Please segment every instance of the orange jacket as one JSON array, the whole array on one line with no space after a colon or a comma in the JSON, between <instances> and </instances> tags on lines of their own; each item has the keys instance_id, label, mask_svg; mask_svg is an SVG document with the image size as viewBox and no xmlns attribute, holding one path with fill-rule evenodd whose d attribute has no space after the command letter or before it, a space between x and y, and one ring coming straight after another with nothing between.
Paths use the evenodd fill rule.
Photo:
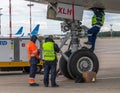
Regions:
<instances>
[{"instance_id":1,"label":"orange jacket","mask_svg":"<svg viewBox=\"0 0 120 93\"><path fill-rule=\"evenodd\" d=\"M35 42L34 44L31 40L30 43L29 41L27 45L28 55L28 60L29 60L33 57L35 57L39 59L40 58L38 54L38 50L36 44L35 46Z\"/></svg>"}]
</instances>

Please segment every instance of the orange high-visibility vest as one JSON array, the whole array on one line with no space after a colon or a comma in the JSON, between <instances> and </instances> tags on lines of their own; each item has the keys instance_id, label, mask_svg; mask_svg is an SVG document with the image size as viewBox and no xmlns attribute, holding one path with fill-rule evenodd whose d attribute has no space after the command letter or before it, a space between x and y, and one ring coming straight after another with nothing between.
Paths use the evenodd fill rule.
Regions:
<instances>
[{"instance_id":1,"label":"orange high-visibility vest","mask_svg":"<svg viewBox=\"0 0 120 93\"><path fill-rule=\"evenodd\" d=\"M30 43L29 41L27 45L28 55L28 60L29 60L33 57L35 57L39 59L40 58L38 54L38 50L37 47L34 42L30 41Z\"/></svg>"}]
</instances>

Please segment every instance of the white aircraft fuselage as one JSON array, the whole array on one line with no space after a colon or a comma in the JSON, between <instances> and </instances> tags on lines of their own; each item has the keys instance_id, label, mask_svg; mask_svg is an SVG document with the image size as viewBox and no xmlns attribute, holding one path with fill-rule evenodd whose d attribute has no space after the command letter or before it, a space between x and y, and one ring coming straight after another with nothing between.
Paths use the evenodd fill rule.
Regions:
<instances>
[{"instance_id":1,"label":"white aircraft fuselage","mask_svg":"<svg viewBox=\"0 0 120 93\"><path fill-rule=\"evenodd\" d=\"M48 2L57 2L69 4L73 4L73 1L75 5L78 5L83 7L88 10L89 9L93 7L102 8L104 8L106 12L115 13L120 13L120 6L119 8L120 4L120 0L29 0L27 1L39 2L37 3L42 3L46 4Z\"/></svg>"}]
</instances>

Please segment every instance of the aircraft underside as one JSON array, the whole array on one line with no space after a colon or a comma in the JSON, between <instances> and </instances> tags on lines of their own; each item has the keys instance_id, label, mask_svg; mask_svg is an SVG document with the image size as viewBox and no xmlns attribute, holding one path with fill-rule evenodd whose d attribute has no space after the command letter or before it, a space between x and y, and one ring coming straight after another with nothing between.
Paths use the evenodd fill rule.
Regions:
<instances>
[{"instance_id":1,"label":"aircraft underside","mask_svg":"<svg viewBox=\"0 0 120 93\"><path fill-rule=\"evenodd\" d=\"M73 2L74 1L74 4L77 5L82 6L86 9L88 9L94 7L102 8L106 9L104 10L111 13L120 13L120 7L119 9L120 0L27 0L27 1L31 1L41 3L48 4L48 2L59 2L63 3L72 4Z\"/></svg>"}]
</instances>

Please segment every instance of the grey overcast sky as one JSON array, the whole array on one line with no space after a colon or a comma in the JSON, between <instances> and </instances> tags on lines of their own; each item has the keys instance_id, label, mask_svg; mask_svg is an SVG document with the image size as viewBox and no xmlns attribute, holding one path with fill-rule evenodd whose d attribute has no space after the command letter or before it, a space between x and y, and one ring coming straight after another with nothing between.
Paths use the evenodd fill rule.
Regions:
<instances>
[{"instance_id":1,"label":"grey overcast sky","mask_svg":"<svg viewBox=\"0 0 120 93\"><path fill-rule=\"evenodd\" d=\"M36 27L35 26L35 25L40 24L40 29L39 34L43 35L48 34L60 34L62 33L60 27L60 23L62 22L58 21L55 21L47 19L46 18L47 9L47 5L35 3L33 3L35 5L32 8L32 28ZM30 32L29 29L29 7L26 5L30 3L28 1L20 0L11 0L12 4L12 32L15 33L22 25L24 28L24 33L26 34ZM1 11L1 12L3 15L1 17L1 28L2 34L9 34L9 0L0 0L0 8L4 8ZM102 31L108 31L112 28L110 28L110 24L113 24L113 30L118 31L120 31L120 14L116 14L106 13L105 18L105 23L101 30ZM87 26L90 27L91 27L91 18L93 14L91 11L84 11L83 19L82 24Z\"/></svg>"}]
</instances>

